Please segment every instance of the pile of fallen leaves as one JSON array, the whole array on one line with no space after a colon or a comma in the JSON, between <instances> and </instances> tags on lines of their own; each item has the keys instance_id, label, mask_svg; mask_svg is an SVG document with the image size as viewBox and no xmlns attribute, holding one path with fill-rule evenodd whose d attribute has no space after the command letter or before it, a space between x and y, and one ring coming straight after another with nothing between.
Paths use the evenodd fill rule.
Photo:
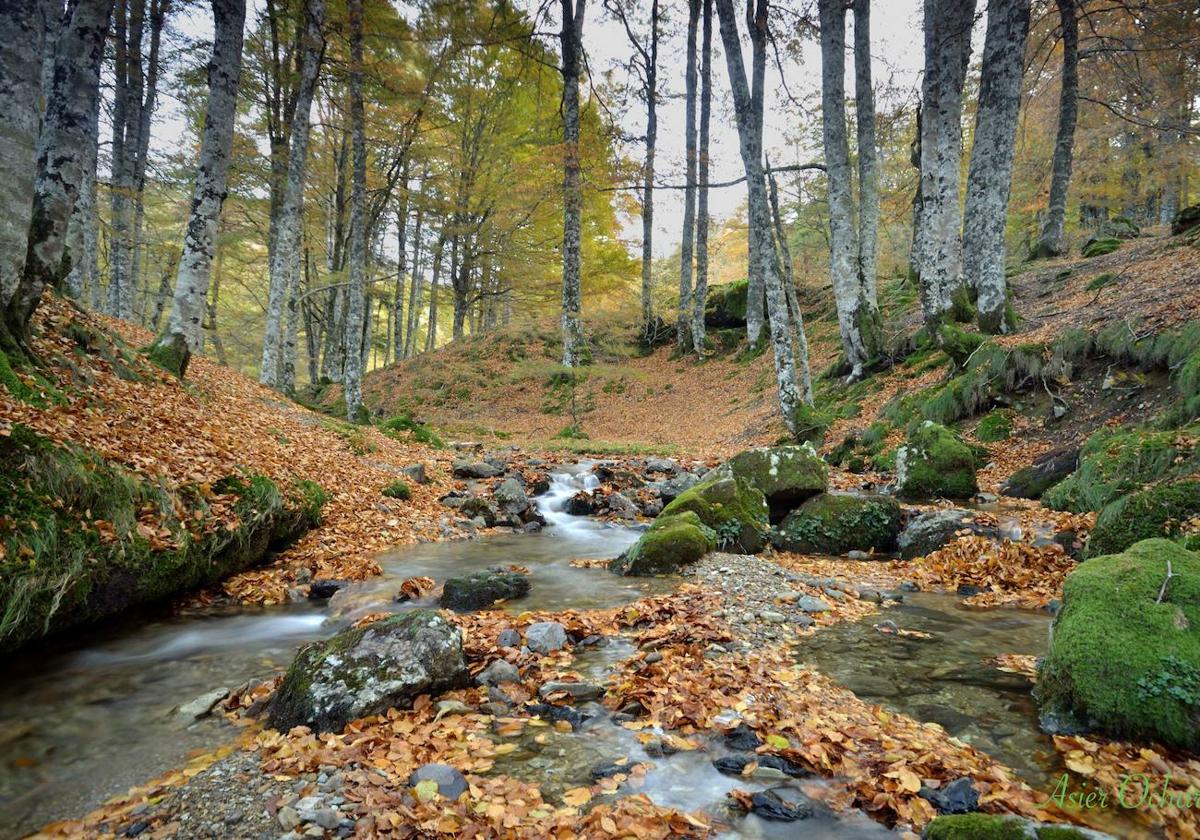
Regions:
<instances>
[{"instance_id":1,"label":"pile of fallen leaves","mask_svg":"<svg viewBox=\"0 0 1200 840\"><path fill-rule=\"evenodd\" d=\"M983 536L968 535L960 538L906 566L909 576L923 587L955 590L962 586L976 587L986 591L968 597L965 602L973 606L994 606L1006 603L1039 608L1061 597L1062 584L1066 577L1078 564L1057 545L1038 546L1006 540L998 544Z\"/></svg>"},{"instance_id":2,"label":"pile of fallen leaves","mask_svg":"<svg viewBox=\"0 0 1200 840\"><path fill-rule=\"evenodd\" d=\"M209 486L244 469L266 475L286 490L298 479L314 480L329 494L320 525L280 555L270 567L244 573L226 581L225 592L241 601L278 604L287 598L287 590L314 576L356 580L379 573L374 556L390 546L439 537L439 520L446 512L436 499L450 486L448 453L394 440L369 427L353 427L308 411L238 373L197 356L190 364L185 384L135 354L130 356L134 376L111 361L122 340L131 347L148 345L153 335L133 325L82 312L52 296L39 308L32 350L43 366L38 370L61 390L65 399L40 408L19 401L0 387L0 436L20 422L55 442L75 444L93 450L108 461L168 487ZM424 461L432 483L412 486L412 498L404 502L383 497L380 492L399 477L402 466ZM140 523L151 536L159 531L162 523L147 521ZM96 337L81 348L77 336L88 334Z\"/></svg>"}]
</instances>

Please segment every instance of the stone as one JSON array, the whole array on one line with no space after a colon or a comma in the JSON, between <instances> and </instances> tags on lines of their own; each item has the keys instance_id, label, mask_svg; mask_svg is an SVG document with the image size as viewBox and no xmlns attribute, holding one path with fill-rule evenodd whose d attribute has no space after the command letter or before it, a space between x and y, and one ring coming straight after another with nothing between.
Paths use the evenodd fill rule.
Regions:
<instances>
[{"instance_id":1,"label":"stone","mask_svg":"<svg viewBox=\"0 0 1200 840\"><path fill-rule=\"evenodd\" d=\"M423 782L433 782L439 795L446 799L453 801L457 799L468 790L469 786L465 777L460 771L449 765L441 763L430 763L421 766L410 775L408 782L409 786L415 788Z\"/></svg>"},{"instance_id":2,"label":"stone","mask_svg":"<svg viewBox=\"0 0 1200 840\"><path fill-rule=\"evenodd\" d=\"M1057 450L1044 454L1035 459L1031 465L1018 470L1008 477L1001 488L1001 495L1015 498L1040 499L1045 492L1053 486L1068 477L1078 467L1080 451L1078 447Z\"/></svg>"},{"instance_id":3,"label":"stone","mask_svg":"<svg viewBox=\"0 0 1200 840\"><path fill-rule=\"evenodd\" d=\"M566 500L563 509L566 514L573 516L587 516L595 514L598 509L598 502L591 492L581 490Z\"/></svg>"},{"instance_id":4,"label":"stone","mask_svg":"<svg viewBox=\"0 0 1200 840\"><path fill-rule=\"evenodd\" d=\"M805 629L814 625L816 621L806 614L800 614L795 617L793 623L800 628Z\"/></svg>"},{"instance_id":5,"label":"stone","mask_svg":"<svg viewBox=\"0 0 1200 840\"><path fill-rule=\"evenodd\" d=\"M411 610L361 627L345 629L329 640L312 643L300 648L270 706L270 726L283 732L302 724L318 732L340 730L348 721L396 708L406 708L419 696L469 686L470 678L464 659L461 631L433 610Z\"/></svg>"},{"instance_id":6,"label":"stone","mask_svg":"<svg viewBox=\"0 0 1200 840\"><path fill-rule=\"evenodd\" d=\"M645 472L649 474L659 473L660 474L675 474L681 472L678 463L673 460L664 458L651 457L645 460Z\"/></svg>"},{"instance_id":7,"label":"stone","mask_svg":"<svg viewBox=\"0 0 1200 840\"><path fill-rule=\"evenodd\" d=\"M821 599L806 595L797 600L797 606L806 613L818 613L827 611L831 609L829 605Z\"/></svg>"},{"instance_id":8,"label":"stone","mask_svg":"<svg viewBox=\"0 0 1200 840\"><path fill-rule=\"evenodd\" d=\"M977 811L979 803L979 794L974 787L971 779L967 777L961 777L941 787L934 789L926 787L921 788L918 795L931 803L937 810L939 814L961 814Z\"/></svg>"},{"instance_id":9,"label":"stone","mask_svg":"<svg viewBox=\"0 0 1200 840\"><path fill-rule=\"evenodd\" d=\"M942 497L954 499L971 499L978 491L976 470L979 465L976 452L947 427L926 420L912 429L903 445L896 450L896 496L902 500L917 501Z\"/></svg>"},{"instance_id":10,"label":"stone","mask_svg":"<svg viewBox=\"0 0 1200 840\"><path fill-rule=\"evenodd\" d=\"M771 623L783 623L786 619L785 615L776 611L764 610L758 614L761 620Z\"/></svg>"},{"instance_id":11,"label":"stone","mask_svg":"<svg viewBox=\"0 0 1200 840\"><path fill-rule=\"evenodd\" d=\"M779 549L801 553L839 555L854 550L861 552L889 552L894 550L901 525L902 513L899 503L893 498L880 495L857 495L841 493L823 493L809 499L787 515L772 532L771 541Z\"/></svg>"},{"instance_id":12,"label":"stone","mask_svg":"<svg viewBox=\"0 0 1200 840\"><path fill-rule=\"evenodd\" d=\"M706 483L716 478L732 478L744 480L764 495L769 508L771 522L779 522L792 510L809 498L825 491L828 479L828 465L809 444L754 448L740 452L703 477Z\"/></svg>"},{"instance_id":13,"label":"stone","mask_svg":"<svg viewBox=\"0 0 1200 840\"><path fill-rule=\"evenodd\" d=\"M1179 210L1172 222L1171 234L1176 236L1184 234L1189 232L1200 226L1200 204L1194 204Z\"/></svg>"},{"instance_id":14,"label":"stone","mask_svg":"<svg viewBox=\"0 0 1200 840\"><path fill-rule=\"evenodd\" d=\"M775 790L754 792L751 796L750 811L764 820L789 822L811 817L814 812L812 805L798 793L794 791L790 791L791 800L786 800Z\"/></svg>"},{"instance_id":15,"label":"stone","mask_svg":"<svg viewBox=\"0 0 1200 840\"><path fill-rule=\"evenodd\" d=\"M520 634L514 629L509 628L502 631L498 636L497 643L500 647L515 648L520 646L521 642Z\"/></svg>"},{"instance_id":16,"label":"stone","mask_svg":"<svg viewBox=\"0 0 1200 840\"><path fill-rule=\"evenodd\" d=\"M516 666L504 660L496 660L487 666L476 678L476 683L485 686L497 686L503 683L520 683L520 674Z\"/></svg>"},{"instance_id":17,"label":"stone","mask_svg":"<svg viewBox=\"0 0 1200 840\"><path fill-rule=\"evenodd\" d=\"M692 473L684 472L665 480L658 482L654 485L664 503L669 503L683 493L700 483L700 478Z\"/></svg>"},{"instance_id":18,"label":"stone","mask_svg":"<svg viewBox=\"0 0 1200 840\"><path fill-rule=\"evenodd\" d=\"M525 635L525 644L531 651L545 655L563 649L567 644L567 636L564 626L557 622L549 621L535 623L526 628Z\"/></svg>"},{"instance_id":19,"label":"stone","mask_svg":"<svg viewBox=\"0 0 1200 840\"><path fill-rule=\"evenodd\" d=\"M713 529L705 525L694 511L688 510L672 515L664 512L639 539L636 543L609 564L609 569L619 574L642 576L673 573L696 561L717 547L717 534Z\"/></svg>"},{"instance_id":20,"label":"stone","mask_svg":"<svg viewBox=\"0 0 1200 840\"><path fill-rule=\"evenodd\" d=\"M1158 537L1172 539L1181 537L1187 529L1187 524L1200 514L1200 482L1187 480L1161 483L1121 497L1105 506L1101 511L1087 539L1083 553L1085 559L1118 553L1143 540Z\"/></svg>"},{"instance_id":21,"label":"stone","mask_svg":"<svg viewBox=\"0 0 1200 840\"><path fill-rule=\"evenodd\" d=\"M452 466L452 473L455 478L478 479L486 479L500 475L503 470L493 464L486 461L469 461L465 459L454 459Z\"/></svg>"},{"instance_id":22,"label":"stone","mask_svg":"<svg viewBox=\"0 0 1200 840\"><path fill-rule=\"evenodd\" d=\"M330 808L324 808L316 811L312 822L326 830L333 830L337 828L341 821L341 815L337 810Z\"/></svg>"},{"instance_id":23,"label":"stone","mask_svg":"<svg viewBox=\"0 0 1200 840\"><path fill-rule=\"evenodd\" d=\"M621 518L629 520L636 519L639 511L637 507L630 499L620 492L613 492L608 495L606 501L606 505L609 512Z\"/></svg>"},{"instance_id":24,"label":"stone","mask_svg":"<svg viewBox=\"0 0 1200 840\"><path fill-rule=\"evenodd\" d=\"M465 517L478 522L479 527L494 527L500 519L500 511L498 505L490 499L480 496L469 496L458 505L459 512Z\"/></svg>"},{"instance_id":25,"label":"stone","mask_svg":"<svg viewBox=\"0 0 1200 840\"><path fill-rule=\"evenodd\" d=\"M730 750L751 751L762 745L762 741L753 728L744 723L739 723L736 727L725 734L725 744Z\"/></svg>"},{"instance_id":26,"label":"stone","mask_svg":"<svg viewBox=\"0 0 1200 840\"><path fill-rule=\"evenodd\" d=\"M514 516L519 516L525 513L530 507L530 502L521 484L514 478L509 477L502 482L493 490L493 498L502 512Z\"/></svg>"},{"instance_id":27,"label":"stone","mask_svg":"<svg viewBox=\"0 0 1200 840\"><path fill-rule=\"evenodd\" d=\"M975 522L976 512L964 509L949 509L926 512L912 519L899 535L898 546L901 558L907 560L925 556L953 541L963 532L998 540L999 534L995 527Z\"/></svg>"},{"instance_id":28,"label":"stone","mask_svg":"<svg viewBox=\"0 0 1200 840\"><path fill-rule=\"evenodd\" d=\"M422 485L428 483L427 470L424 463L418 462L401 468L401 473L415 484Z\"/></svg>"},{"instance_id":29,"label":"stone","mask_svg":"<svg viewBox=\"0 0 1200 840\"><path fill-rule=\"evenodd\" d=\"M278 810L276 818L281 828L287 831L293 830L299 826L301 822L299 815L294 808L285 805Z\"/></svg>"},{"instance_id":30,"label":"stone","mask_svg":"<svg viewBox=\"0 0 1200 840\"><path fill-rule=\"evenodd\" d=\"M328 579L316 579L311 582L308 594L308 600L324 600L330 598L338 591L347 585L345 581Z\"/></svg>"},{"instance_id":31,"label":"stone","mask_svg":"<svg viewBox=\"0 0 1200 840\"><path fill-rule=\"evenodd\" d=\"M555 694L561 692L566 693L574 702L582 702L601 699L604 695L606 690L603 686L587 683L552 680L539 687L538 693L542 699L546 699Z\"/></svg>"},{"instance_id":32,"label":"stone","mask_svg":"<svg viewBox=\"0 0 1200 840\"><path fill-rule=\"evenodd\" d=\"M228 696L230 692L228 688L222 687L205 693L178 708L177 714L180 718L188 721L200 719L209 715L214 707Z\"/></svg>"},{"instance_id":33,"label":"stone","mask_svg":"<svg viewBox=\"0 0 1200 840\"><path fill-rule=\"evenodd\" d=\"M516 599L529 593L531 586L527 575L500 569L492 569L447 579L444 584L440 604L444 608L459 611L471 611L490 607L498 601Z\"/></svg>"}]
</instances>

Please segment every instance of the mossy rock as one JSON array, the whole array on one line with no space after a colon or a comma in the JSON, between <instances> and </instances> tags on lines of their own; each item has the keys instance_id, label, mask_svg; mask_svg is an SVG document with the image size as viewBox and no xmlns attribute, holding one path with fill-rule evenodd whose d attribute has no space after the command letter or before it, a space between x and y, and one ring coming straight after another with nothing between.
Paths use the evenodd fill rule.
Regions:
<instances>
[{"instance_id":1,"label":"mossy rock","mask_svg":"<svg viewBox=\"0 0 1200 840\"><path fill-rule=\"evenodd\" d=\"M1040 668L1036 692L1044 714L1069 714L1097 729L1122 739L1155 741L1190 750L1200 749L1200 556L1166 539L1142 540L1122 553L1086 560L1064 582L1062 607L1052 626L1050 648Z\"/></svg>"},{"instance_id":2,"label":"mossy rock","mask_svg":"<svg viewBox=\"0 0 1200 840\"><path fill-rule=\"evenodd\" d=\"M340 730L351 720L385 712L391 708L407 708L420 696L468 686L471 679L465 663L461 631L435 610L414 610L359 627L347 628L327 641L318 641L305 646L298 652L271 704L269 725L283 732L301 724L318 732Z\"/></svg>"},{"instance_id":3,"label":"mossy rock","mask_svg":"<svg viewBox=\"0 0 1200 840\"><path fill-rule=\"evenodd\" d=\"M1171 233L1176 236L1188 233L1200 225L1200 204L1196 204L1181 209L1176 215L1172 223Z\"/></svg>"},{"instance_id":4,"label":"mossy rock","mask_svg":"<svg viewBox=\"0 0 1200 840\"><path fill-rule=\"evenodd\" d=\"M1101 223L1093 239L1114 238L1124 240L1137 239L1141 234L1141 229L1134 221L1125 216L1118 216Z\"/></svg>"},{"instance_id":5,"label":"mossy rock","mask_svg":"<svg viewBox=\"0 0 1200 840\"><path fill-rule=\"evenodd\" d=\"M778 522L807 499L825 491L828 481L828 466L809 444L754 448L738 453L705 476L705 480L721 477L732 477L746 482L766 498L772 522Z\"/></svg>"},{"instance_id":6,"label":"mossy rock","mask_svg":"<svg viewBox=\"0 0 1200 840\"><path fill-rule=\"evenodd\" d=\"M717 533L704 524L694 511L688 510L668 515L660 515L635 544L610 564L610 570L620 574L638 576L675 573L682 567L694 562L717 547Z\"/></svg>"},{"instance_id":7,"label":"mossy rock","mask_svg":"<svg viewBox=\"0 0 1200 840\"><path fill-rule=\"evenodd\" d=\"M1039 499L1051 488L1066 478L1077 469L1079 461L1079 449L1066 449L1053 451L1037 458L1032 465L1017 470L1009 477L1001 488L1001 494L1013 498Z\"/></svg>"},{"instance_id":8,"label":"mossy rock","mask_svg":"<svg viewBox=\"0 0 1200 840\"><path fill-rule=\"evenodd\" d=\"M783 550L807 553L838 555L854 550L865 551L891 552L895 549L902 516L900 505L891 497L875 495L860 495L825 493L810 499L788 515L772 534L772 542Z\"/></svg>"},{"instance_id":9,"label":"mossy rock","mask_svg":"<svg viewBox=\"0 0 1200 840\"><path fill-rule=\"evenodd\" d=\"M905 500L922 500L940 497L955 499L965 499L974 496L978 490L976 471L978 464L978 453L966 444L948 428L929 421L913 425L904 445L896 451L896 485L898 498Z\"/></svg>"},{"instance_id":10,"label":"mossy rock","mask_svg":"<svg viewBox=\"0 0 1200 840\"><path fill-rule=\"evenodd\" d=\"M1099 840L1110 836L1095 831L1062 824L1040 823L1010 815L996 815L980 813L939 816L929 823L921 837L925 840Z\"/></svg>"},{"instance_id":11,"label":"mossy rock","mask_svg":"<svg viewBox=\"0 0 1200 840\"><path fill-rule=\"evenodd\" d=\"M701 483L683 492L664 508L658 519L686 512L693 512L703 525L715 532L718 546L747 553L756 553L764 547L769 522L767 501L763 493L744 478L734 478L710 473Z\"/></svg>"},{"instance_id":12,"label":"mossy rock","mask_svg":"<svg viewBox=\"0 0 1200 840\"><path fill-rule=\"evenodd\" d=\"M1091 436L1080 451L1078 467L1072 475L1046 492L1042 503L1055 510L1066 510L1080 513L1100 509L1122 496L1140 489L1143 485L1173 474L1181 474L1195 464L1197 453L1192 444L1193 436L1174 431L1158 431L1146 429L1130 429L1116 430L1102 429Z\"/></svg>"},{"instance_id":13,"label":"mossy rock","mask_svg":"<svg viewBox=\"0 0 1200 840\"><path fill-rule=\"evenodd\" d=\"M1093 557L1121 552L1142 540L1154 538L1174 538L1180 535L1189 520L1200 515L1200 481L1182 481L1161 485L1125 496L1103 507L1091 532L1084 551L1085 557Z\"/></svg>"},{"instance_id":14,"label":"mossy rock","mask_svg":"<svg viewBox=\"0 0 1200 840\"><path fill-rule=\"evenodd\" d=\"M745 327L747 315L748 280L740 280L735 282L708 287L705 302L705 327L716 329Z\"/></svg>"},{"instance_id":15,"label":"mossy rock","mask_svg":"<svg viewBox=\"0 0 1200 840\"><path fill-rule=\"evenodd\" d=\"M1012 434L1012 418L1008 411L998 410L987 414L976 426L974 430L974 435L976 439L985 443L997 442L1009 439Z\"/></svg>"},{"instance_id":16,"label":"mossy rock","mask_svg":"<svg viewBox=\"0 0 1200 840\"><path fill-rule=\"evenodd\" d=\"M986 343L987 337L979 333L965 330L953 323L946 323L941 326L939 333L940 344L945 353L951 358L957 368L964 368L968 360L982 344Z\"/></svg>"},{"instance_id":17,"label":"mossy rock","mask_svg":"<svg viewBox=\"0 0 1200 840\"><path fill-rule=\"evenodd\" d=\"M499 601L520 598L529 593L531 587L528 575L501 569L490 569L462 576L450 578L444 582L440 605L444 608L459 611L469 611L487 608Z\"/></svg>"},{"instance_id":18,"label":"mossy rock","mask_svg":"<svg viewBox=\"0 0 1200 840\"><path fill-rule=\"evenodd\" d=\"M1085 244L1082 249L1082 256L1086 258L1090 258L1107 255L1114 252L1120 248L1122 244L1122 240L1115 237L1091 238Z\"/></svg>"}]
</instances>

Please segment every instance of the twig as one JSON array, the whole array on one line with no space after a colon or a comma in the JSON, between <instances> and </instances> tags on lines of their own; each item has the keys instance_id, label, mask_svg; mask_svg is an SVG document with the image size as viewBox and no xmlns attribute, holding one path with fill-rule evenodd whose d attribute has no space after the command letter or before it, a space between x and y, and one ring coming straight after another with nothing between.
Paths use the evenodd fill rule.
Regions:
<instances>
[{"instance_id":1,"label":"twig","mask_svg":"<svg viewBox=\"0 0 1200 840\"><path fill-rule=\"evenodd\" d=\"M1173 572L1172 564L1169 556L1166 558L1167 574L1162 584L1156 603L1162 603L1170 580L1176 576Z\"/></svg>"}]
</instances>

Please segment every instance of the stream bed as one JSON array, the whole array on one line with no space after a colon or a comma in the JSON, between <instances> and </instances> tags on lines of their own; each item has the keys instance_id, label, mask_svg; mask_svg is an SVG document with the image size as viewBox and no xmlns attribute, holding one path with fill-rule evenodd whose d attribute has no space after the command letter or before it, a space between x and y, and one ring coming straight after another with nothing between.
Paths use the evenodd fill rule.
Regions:
<instances>
[{"instance_id":1,"label":"stream bed","mask_svg":"<svg viewBox=\"0 0 1200 840\"><path fill-rule=\"evenodd\" d=\"M438 580L491 566L517 564L531 569L531 594L507 607L513 611L608 608L674 588L674 580L625 578L570 566L572 558L614 557L637 538L637 531L563 513L562 505L573 493L597 486L588 464L553 474L550 490L536 501L549 526L535 534L502 534L479 539L404 546L379 558L384 575L339 591L331 601L266 608L216 607L184 614L148 613L11 658L0 691L0 836L24 835L53 820L79 816L111 797L183 763L190 752L211 750L231 739L234 730L219 716L193 721L179 718L177 707L218 686L229 688L285 670L300 643L330 636L364 613L432 605L430 601L399 604L393 598L406 577L428 576ZM933 640L885 637L871 627L881 618L829 627L797 646L798 656L866 698L923 720L932 720L1018 770L1032 785L1044 780L1053 768L1039 757L1049 743L1037 728L1036 711L1023 678L990 669L982 660L1001 652L1040 654L1045 649L1048 615L1015 610L972 612L958 609L953 597L921 593L885 613L901 627L934 633ZM595 716L576 732L547 731L542 743L526 740L494 770L538 782L548 794L589 783L592 768L619 760L654 762L640 789L658 804L686 809L720 809L728 790L777 787L784 798L802 793L818 800L827 782L819 779L753 782L720 774L711 762L725 753L723 746L650 759L634 733L615 725L598 705L590 709ZM892 835L861 813L836 815L820 807L804 824L804 836L831 840ZM585 650L577 659L581 673L596 679L633 649L614 639L611 644ZM730 824L731 835L756 838L795 836L797 826L748 816Z\"/></svg>"}]
</instances>

